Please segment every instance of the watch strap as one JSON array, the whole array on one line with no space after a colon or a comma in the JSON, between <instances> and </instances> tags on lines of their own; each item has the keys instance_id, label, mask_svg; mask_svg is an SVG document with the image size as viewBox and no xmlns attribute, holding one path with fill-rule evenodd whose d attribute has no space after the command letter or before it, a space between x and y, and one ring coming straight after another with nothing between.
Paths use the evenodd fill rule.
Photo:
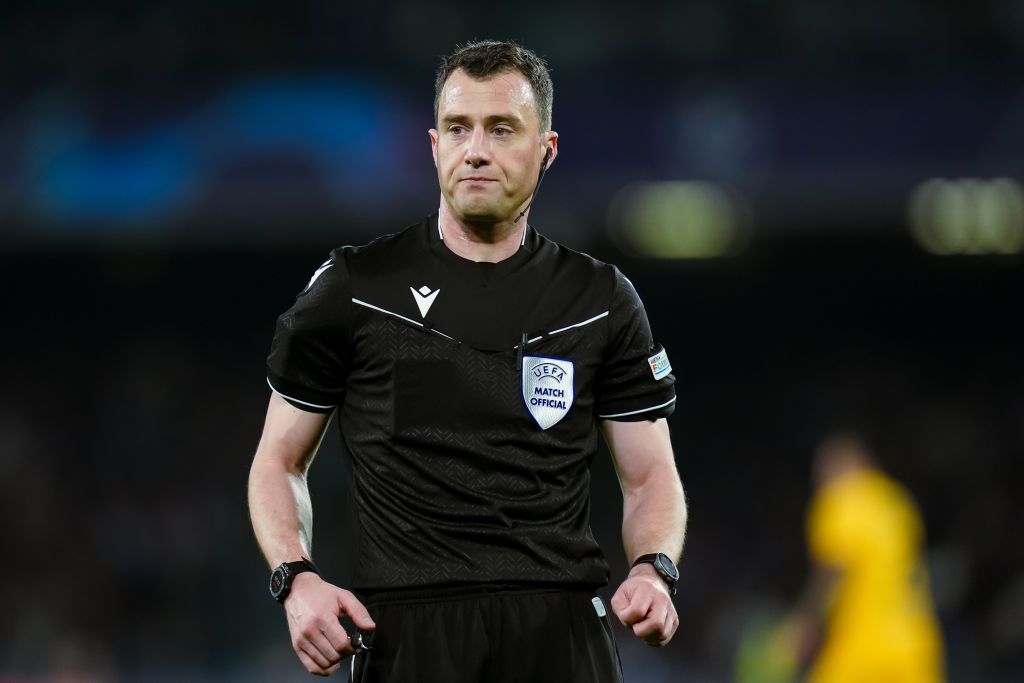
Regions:
<instances>
[{"instance_id":1,"label":"watch strap","mask_svg":"<svg viewBox=\"0 0 1024 683\"><path fill-rule=\"evenodd\" d=\"M647 563L653 564L657 558L658 553L651 553L639 556L633 563L630 568L635 567L640 564Z\"/></svg>"},{"instance_id":2,"label":"watch strap","mask_svg":"<svg viewBox=\"0 0 1024 683\"><path fill-rule=\"evenodd\" d=\"M271 596L279 603L283 603L290 593L292 581L297 574L311 572L320 575L319 569L308 558L303 557L296 562L284 562L272 571L270 589Z\"/></svg>"},{"instance_id":3,"label":"watch strap","mask_svg":"<svg viewBox=\"0 0 1024 683\"><path fill-rule=\"evenodd\" d=\"M310 559L303 557L295 562L288 562L284 563L288 568L293 577L296 574L310 571L318 575L320 574L319 570Z\"/></svg>"},{"instance_id":4,"label":"watch strap","mask_svg":"<svg viewBox=\"0 0 1024 683\"><path fill-rule=\"evenodd\" d=\"M665 582L668 586L670 596L675 596L676 592L676 585L678 578L677 570L675 570L676 576L672 576L662 567L662 563L668 563L668 565L674 568L675 564L668 556L661 553L651 553L639 556L632 564L631 568L635 567L640 564L648 563L652 565L658 574Z\"/></svg>"}]
</instances>

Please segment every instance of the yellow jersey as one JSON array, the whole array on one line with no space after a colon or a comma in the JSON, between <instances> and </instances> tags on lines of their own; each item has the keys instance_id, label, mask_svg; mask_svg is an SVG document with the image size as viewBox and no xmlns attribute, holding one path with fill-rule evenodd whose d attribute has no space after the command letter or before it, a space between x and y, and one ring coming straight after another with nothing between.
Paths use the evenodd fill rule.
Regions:
<instances>
[{"instance_id":1,"label":"yellow jersey","mask_svg":"<svg viewBox=\"0 0 1024 683\"><path fill-rule=\"evenodd\" d=\"M876 469L862 468L836 478L822 487L812 499L807 520L808 545L813 560L820 566L840 572L828 598L826 636L808 678L811 683L938 683L945 680L941 633L932 606L926 566L923 560L924 526L910 493L892 479Z\"/></svg>"}]
</instances>

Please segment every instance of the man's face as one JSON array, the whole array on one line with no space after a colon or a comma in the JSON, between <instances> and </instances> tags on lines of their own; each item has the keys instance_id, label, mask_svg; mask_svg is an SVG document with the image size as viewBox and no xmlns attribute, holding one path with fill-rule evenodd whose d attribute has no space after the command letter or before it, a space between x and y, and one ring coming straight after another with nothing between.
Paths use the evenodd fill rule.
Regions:
<instances>
[{"instance_id":1,"label":"man's face","mask_svg":"<svg viewBox=\"0 0 1024 683\"><path fill-rule=\"evenodd\" d=\"M528 81L517 71L499 73L485 80L476 80L459 69L449 77L442 90L438 106L438 128L429 131L442 194L454 216L469 223L493 223L513 219L526 203L535 188L546 148L552 147L552 161L557 152L557 133L547 131L542 137L535 108L534 93Z\"/></svg>"}]
</instances>

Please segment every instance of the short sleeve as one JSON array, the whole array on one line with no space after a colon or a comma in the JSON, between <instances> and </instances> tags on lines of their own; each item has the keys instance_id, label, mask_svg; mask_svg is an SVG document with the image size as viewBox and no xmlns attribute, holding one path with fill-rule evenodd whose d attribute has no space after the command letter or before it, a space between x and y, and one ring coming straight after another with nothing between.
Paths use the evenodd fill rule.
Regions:
<instances>
[{"instance_id":1,"label":"short sleeve","mask_svg":"<svg viewBox=\"0 0 1024 683\"><path fill-rule=\"evenodd\" d=\"M665 349L654 340L644 307L632 283L615 267L614 282L608 316L608 346L597 384L596 405L598 418L622 421L637 421L667 417L673 412L676 398L674 389L675 379Z\"/></svg>"},{"instance_id":2,"label":"short sleeve","mask_svg":"<svg viewBox=\"0 0 1024 683\"><path fill-rule=\"evenodd\" d=\"M315 272L304 290L298 295L293 306L278 318L270 352L267 359L267 378L272 389L298 408L312 412L329 412L343 401L350 360L349 314L351 303L348 279L343 257L336 253Z\"/></svg>"}]
</instances>

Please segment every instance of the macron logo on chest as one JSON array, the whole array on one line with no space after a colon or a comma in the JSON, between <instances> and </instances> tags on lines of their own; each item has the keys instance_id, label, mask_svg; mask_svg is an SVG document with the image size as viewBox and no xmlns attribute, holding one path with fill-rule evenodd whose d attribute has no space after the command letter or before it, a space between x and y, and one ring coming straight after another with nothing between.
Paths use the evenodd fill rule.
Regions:
<instances>
[{"instance_id":1,"label":"macron logo on chest","mask_svg":"<svg viewBox=\"0 0 1024 683\"><path fill-rule=\"evenodd\" d=\"M433 303L439 293L440 289L432 290L427 286L423 285L418 289L411 287L410 288L422 317L425 317Z\"/></svg>"}]
</instances>

